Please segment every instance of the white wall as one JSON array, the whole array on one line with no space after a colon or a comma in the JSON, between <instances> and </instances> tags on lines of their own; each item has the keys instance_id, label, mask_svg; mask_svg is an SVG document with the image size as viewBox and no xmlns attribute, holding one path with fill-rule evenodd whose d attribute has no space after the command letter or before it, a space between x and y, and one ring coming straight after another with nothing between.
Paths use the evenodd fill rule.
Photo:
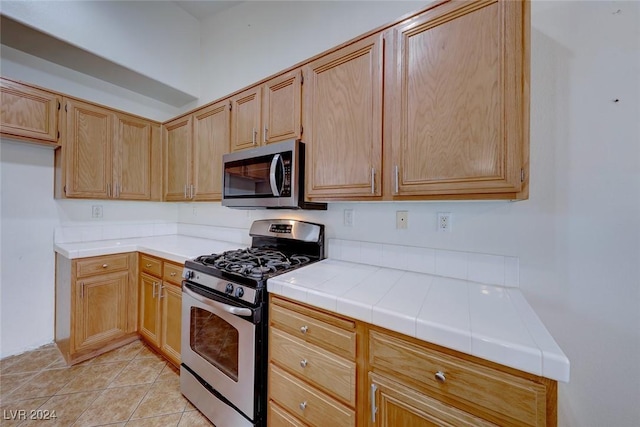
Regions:
<instances>
[{"instance_id":1,"label":"white wall","mask_svg":"<svg viewBox=\"0 0 640 427\"><path fill-rule=\"evenodd\" d=\"M640 426L640 206L640 2L533 1L531 36L531 199L522 202L344 203L330 204L328 212L254 211L239 212L211 204L182 204L179 214L180 222L247 227L254 218L285 216L325 222L328 237L395 243L520 257L520 288L571 361L571 383L559 385L559 423L565 426ZM203 23L202 94L211 98L222 96L403 13L391 14L381 19L372 12L394 6L376 2L290 2L265 4L249 1ZM453 233L435 233L436 213L445 211L453 213ZM395 210L409 210L409 230L395 230ZM351 229L341 225L344 208L355 209L355 224Z\"/></svg>"},{"instance_id":2,"label":"white wall","mask_svg":"<svg viewBox=\"0 0 640 427\"><path fill-rule=\"evenodd\" d=\"M2 13L16 20L66 42L196 97L199 92L199 22L172 2L163 1L1 1Z\"/></svg>"},{"instance_id":3,"label":"white wall","mask_svg":"<svg viewBox=\"0 0 640 427\"><path fill-rule=\"evenodd\" d=\"M407 13L421 8L430 1L414 0L407 1L246 1L204 20L201 25L201 94L199 105L205 104L251 84L375 28L393 21Z\"/></svg>"}]
</instances>

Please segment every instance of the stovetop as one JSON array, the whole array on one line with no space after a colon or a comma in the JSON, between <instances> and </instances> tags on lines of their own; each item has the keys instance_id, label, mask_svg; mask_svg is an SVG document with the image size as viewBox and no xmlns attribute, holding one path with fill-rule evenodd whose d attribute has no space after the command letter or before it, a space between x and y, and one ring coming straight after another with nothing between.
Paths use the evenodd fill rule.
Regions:
<instances>
[{"instance_id":1,"label":"stovetop","mask_svg":"<svg viewBox=\"0 0 640 427\"><path fill-rule=\"evenodd\" d=\"M250 248L228 251L221 254L204 255L195 259L194 262L210 268L201 272L215 274L219 271L261 281L273 276L283 273L317 260L313 256L293 253L289 254L279 250L270 248Z\"/></svg>"}]
</instances>

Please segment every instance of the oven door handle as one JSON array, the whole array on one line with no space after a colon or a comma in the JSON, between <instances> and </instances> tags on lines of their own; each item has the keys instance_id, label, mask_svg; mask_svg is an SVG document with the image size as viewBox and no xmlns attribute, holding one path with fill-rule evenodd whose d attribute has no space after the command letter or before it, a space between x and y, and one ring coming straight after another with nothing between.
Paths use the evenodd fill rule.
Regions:
<instances>
[{"instance_id":1,"label":"oven door handle","mask_svg":"<svg viewBox=\"0 0 640 427\"><path fill-rule=\"evenodd\" d=\"M281 154L276 154L272 159L270 167L270 184L273 195L277 197L280 196L282 189L277 187L276 171L278 163L280 163L284 166Z\"/></svg>"},{"instance_id":2,"label":"oven door handle","mask_svg":"<svg viewBox=\"0 0 640 427\"><path fill-rule=\"evenodd\" d=\"M238 307L233 306L209 299L198 294L185 287L182 288L185 293L199 302L224 311L231 314L235 315L244 316L252 316L252 310L248 308Z\"/></svg>"}]
</instances>

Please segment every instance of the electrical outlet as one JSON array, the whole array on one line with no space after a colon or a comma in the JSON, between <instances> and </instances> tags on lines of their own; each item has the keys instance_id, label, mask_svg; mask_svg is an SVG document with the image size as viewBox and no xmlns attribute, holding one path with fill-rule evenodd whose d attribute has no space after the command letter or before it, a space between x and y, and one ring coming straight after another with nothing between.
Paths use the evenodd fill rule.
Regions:
<instances>
[{"instance_id":1,"label":"electrical outlet","mask_svg":"<svg viewBox=\"0 0 640 427\"><path fill-rule=\"evenodd\" d=\"M396 214L396 228L399 229L407 229L408 227L408 211L397 211Z\"/></svg>"},{"instance_id":2,"label":"electrical outlet","mask_svg":"<svg viewBox=\"0 0 640 427\"><path fill-rule=\"evenodd\" d=\"M354 218L354 213L353 209L344 209L344 215L343 222L344 226L348 227L352 227L353 226Z\"/></svg>"},{"instance_id":3,"label":"electrical outlet","mask_svg":"<svg viewBox=\"0 0 640 427\"><path fill-rule=\"evenodd\" d=\"M438 213L437 220L437 230L440 232L451 232L452 224L451 213Z\"/></svg>"},{"instance_id":4,"label":"electrical outlet","mask_svg":"<svg viewBox=\"0 0 640 427\"><path fill-rule=\"evenodd\" d=\"M103 218L103 212L102 205L93 205L92 208L92 218Z\"/></svg>"}]
</instances>

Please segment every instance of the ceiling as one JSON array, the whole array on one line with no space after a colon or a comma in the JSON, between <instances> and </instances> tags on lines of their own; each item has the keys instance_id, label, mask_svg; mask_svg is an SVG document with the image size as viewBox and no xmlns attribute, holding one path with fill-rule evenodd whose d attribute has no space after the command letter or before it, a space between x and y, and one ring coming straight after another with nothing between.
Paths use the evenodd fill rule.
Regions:
<instances>
[{"instance_id":1,"label":"ceiling","mask_svg":"<svg viewBox=\"0 0 640 427\"><path fill-rule=\"evenodd\" d=\"M189 0L177 0L172 3L174 3L192 16L200 21L242 2L239 0L228 1L222 0L201 0L197 1Z\"/></svg>"}]
</instances>

